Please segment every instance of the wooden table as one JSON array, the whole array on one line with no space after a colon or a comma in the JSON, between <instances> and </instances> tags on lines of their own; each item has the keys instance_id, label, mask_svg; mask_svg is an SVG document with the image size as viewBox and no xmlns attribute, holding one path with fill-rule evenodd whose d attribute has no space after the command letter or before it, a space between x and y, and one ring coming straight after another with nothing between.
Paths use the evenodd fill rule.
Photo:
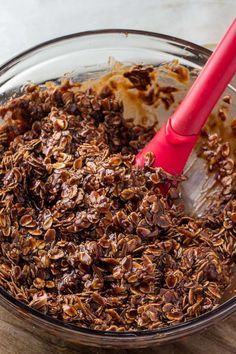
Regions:
<instances>
[{"instance_id":1,"label":"wooden table","mask_svg":"<svg viewBox=\"0 0 236 354\"><path fill-rule=\"evenodd\" d=\"M34 328L29 331L23 330L23 321L17 318L2 307L0 307L0 354L54 354L65 353L74 354L78 353L85 354L103 354L107 353L112 354L156 354L158 353L165 354L227 354L236 353L236 314L235 314L226 320L220 323L220 325L212 328L202 333L189 337L183 339L175 343L161 347L144 349L130 350L115 350L109 349L105 350L93 348L85 348L78 351L72 350L60 344L60 346L49 343L39 336Z\"/></svg>"}]
</instances>

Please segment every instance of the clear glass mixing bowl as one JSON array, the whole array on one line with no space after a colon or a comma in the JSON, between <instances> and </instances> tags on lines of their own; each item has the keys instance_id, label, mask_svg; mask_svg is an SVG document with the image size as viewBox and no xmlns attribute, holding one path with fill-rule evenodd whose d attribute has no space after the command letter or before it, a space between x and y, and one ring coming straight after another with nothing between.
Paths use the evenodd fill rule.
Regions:
<instances>
[{"instance_id":1,"label":"clear glass mixing bowl","mask_svg":"<svg viewBox=\"0 0 236 354\"><path fill-rule=\"evenodd\" d=\"M79 33L55 39L39 45L19 55L0 67L0 102L4 101L15 92L20 92L23 86L29 81L40 83L50 80L56 80L65 75L82 80L96 77L110 70L110 57L122 63L128 65L140 63L157 66L164 62L169 62L176 59L191 69L200 69L204 64L212 52L192 43L172 37L150 32L131 30L102 30ZM30 308L14 298L0 288L0 304L16 315L24 319L25 328L35 326L39 334L50 340L63 342L77 347L81 345L120 348L137 348L157 345L168 342L204 329L218 322L233 313L236 309L236 297L232 292L228 292L222 304L216 309L193 320L174 326L148 331L125 332L121 333L97 331L83 328L64 323ZM194 204L202 180L200 171L205 171L201 161L196 170L190 171L191 179L186 188L192 207ZM233 82L226 91L231 94L233 101L231 110L235 115L236 86ZM195 185L193 194L192 190L191 185Z\"/></svg>"}]
</instances>

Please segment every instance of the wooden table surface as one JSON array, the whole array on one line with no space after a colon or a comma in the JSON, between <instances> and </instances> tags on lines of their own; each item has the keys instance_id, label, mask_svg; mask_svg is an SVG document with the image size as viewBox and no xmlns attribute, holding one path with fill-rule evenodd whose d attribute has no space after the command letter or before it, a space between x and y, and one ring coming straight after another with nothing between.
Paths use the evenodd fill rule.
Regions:
<instances>
[{"instance_id":1,"label":"wooden table surface","mask_svg":"<svg viewBox=\"0 0 236 354\"><path fill-rule=\"evenodd\" d=\"M156 354L158 353L165 354L227 354L236 353L236 314L225 320L215 327L198 334L182 339L179 341L172 344L154 348L131 350L115 350L109 349L105 350L94 348L85 348L78 351L72 350L61 344L59 345L49 343L39 336L37 332L33 327L30 331L25 331L23 328L23 321L17 318L2 307L0 307L0 354L52 354L67 353L74 354L78 353L85 354L139 354Z\"/></svg>"}]
</instances>

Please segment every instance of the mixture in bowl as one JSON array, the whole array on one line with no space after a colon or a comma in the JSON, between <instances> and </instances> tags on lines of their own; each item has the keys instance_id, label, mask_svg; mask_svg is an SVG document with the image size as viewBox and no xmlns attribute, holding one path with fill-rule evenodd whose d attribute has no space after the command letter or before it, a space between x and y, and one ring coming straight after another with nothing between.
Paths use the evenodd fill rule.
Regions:
<instances>
[{"instance_id":1,"label":"mixture in bowl","mask_svg":"<svg viewBox=\"0 0 236 354\"><path fill-rule=\"evenodd\" d=\"M94 88L82 89L81 84L66 81L58 85L28 86L22 96L11 99L0 107L0 115L5 121L0 137L0 285L14 297L35 309L55 318L91 329L113 331L129 331L153 329L176 324L194 318L215 308L220 302L225 290L232 282L232 271L235 259L236 211L235 190L235 162L230 156L230 147L214 134L206 134L198 153L209 162L210 169L217 171L217 178L224 188L221 197L216 199L206 213L200 217L190 216L186 211L178 187L185 177L176 178L157 168L151 167L153 159L152 153L146 155L146 166L142 169L133 166L135 155L155 134L156 126L144 127L124 118L122 101L116 98L110 86L98 93ZM150 91L150 83L156 69L138 66L127 70L122 74L127 85L142 94L148 104L155 97L167 107L174 101L173 93L177 90L172 86L158 87ZM171 187L164 197L161 190L163 183ZM187 72L180 67L181 74Z\"/></svg>"}]
</instances>

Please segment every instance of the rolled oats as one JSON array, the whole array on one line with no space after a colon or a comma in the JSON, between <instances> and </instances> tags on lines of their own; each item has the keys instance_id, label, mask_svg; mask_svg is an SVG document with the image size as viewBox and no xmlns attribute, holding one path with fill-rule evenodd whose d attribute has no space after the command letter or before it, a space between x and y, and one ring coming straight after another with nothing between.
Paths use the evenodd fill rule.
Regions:
<instances>
[{"instance_id":1,"label":"rolled oats","mask_svg":"<svg viewBox=\"0 0 236 354\"><path fill-rule=\"evenodd\" d=\"M230 284L232 263L235 258L236 207L235 198L235 164L231 158L229 146L221 142L217 134L207 136L199 154L208 161L209 169L216 172L223 187L222 195L203 218L195 218L185 215L176 185L183 177L177 179L161 170L151 167L154 159L153 153L146 154L144 170L133 167L135 155L155 134L154 128L135 127L132 122L124 120L122 106L113 96L111 90L103 90L99 96L90 89L85 92L79 90L80 85L65 82L61 85L46 88L31 85L23 96L11 100L0 108L0 114L7 122L0 135L1 154L0 163L0 285L18 299L36 309L61 320L68 321L80 326L109 331L130 331L160 328L194 318L216 307L219 303L226 287ZM125 73L125 77L130 86L143 91L148 89L153 69L139 66ZM158 94L167 109L174 99L174 87L160 87ZM160 188L162 182L171 186L166 196L162 195ZM187 72L173 69L173 73L183 76ZM221 119L226 119L224 112L219 111ZM153 99L151 94L147 98L149 103ZM229 102L231 98L225 97L224 102Z\"/></svg>"}]
</instances>

